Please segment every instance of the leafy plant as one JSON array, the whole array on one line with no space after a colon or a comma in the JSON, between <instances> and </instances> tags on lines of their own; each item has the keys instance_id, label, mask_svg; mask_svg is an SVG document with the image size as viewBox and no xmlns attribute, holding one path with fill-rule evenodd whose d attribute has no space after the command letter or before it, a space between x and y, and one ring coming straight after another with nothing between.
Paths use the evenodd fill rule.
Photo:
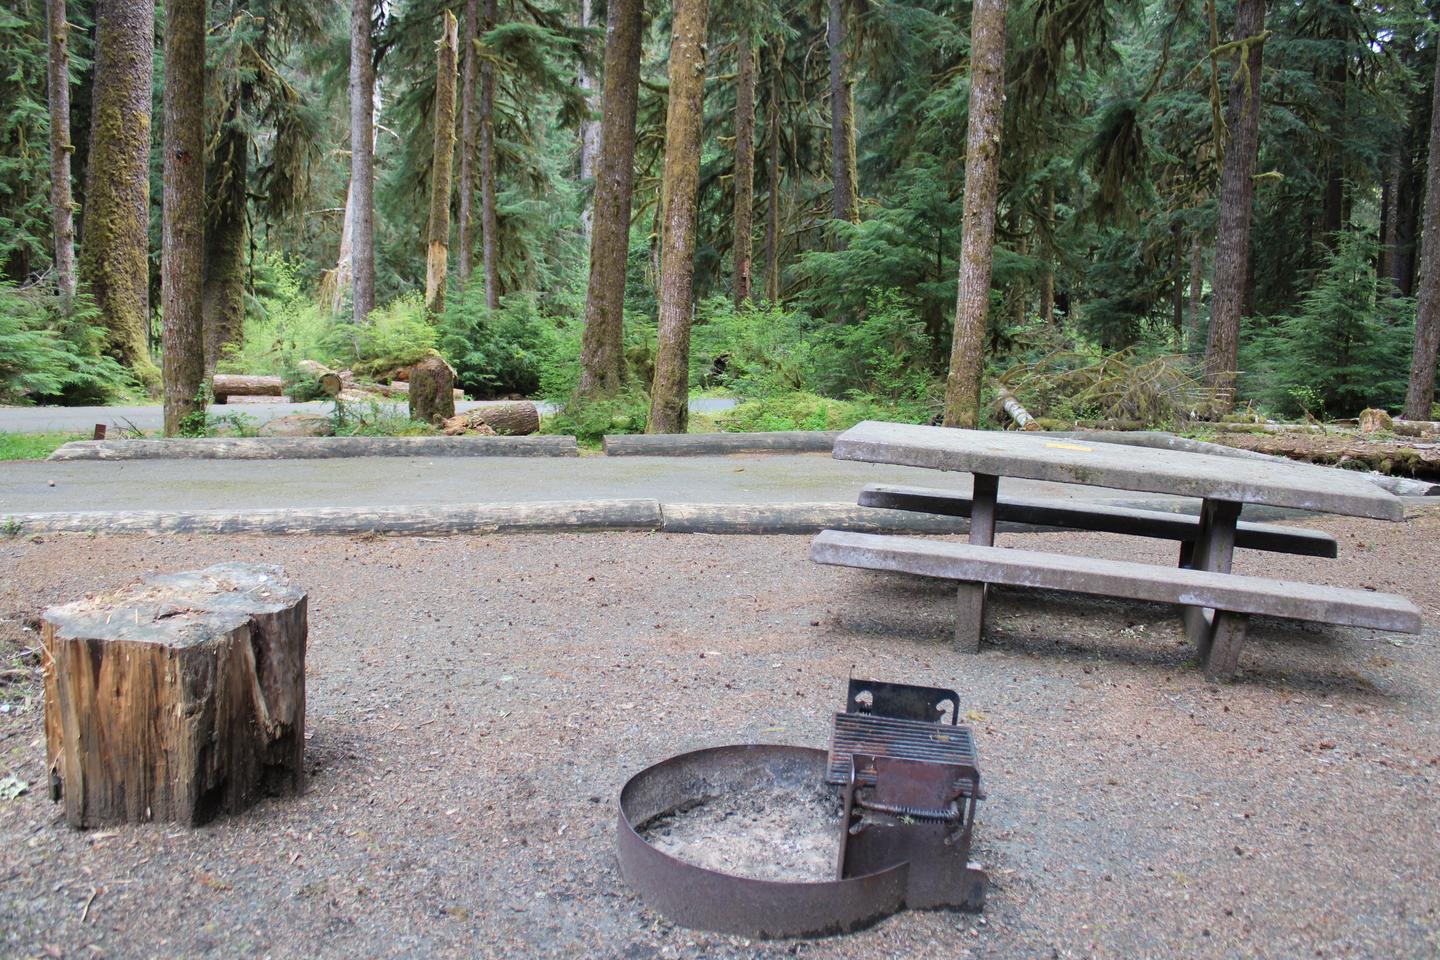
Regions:
<instances>
[{"instance_id":1,"label":"leafy plant","mask_svg":"<svg viewBox=\"0 0 1440 960\"><path fill-rule=\"evenodd\" d=\"M38 401L77 404L103 403L122 395L134 385L128 372L116 360L103 354L104 331L96 324L97 315L92 301L82 296L77 297L68 316L62 311L57 295L36 287L22 289L0 281L0 402L21 403Z\"/></svg>"},{"instance_id":2,"label":"leafy plant","mask_svg":"<svg viewBox=\"0 0 1440 960\"><path fill-rule=\"evenodd\" d=\"M631 434L644 432L649 410L649 398L640 390L630 390L610 399L595 401L572 399L558 412L546 418L542 423L541 432L551 434L574 435L578 443L588 446L598 446L605 434Z\"/></svg>"},{"instance_id":3,"label":"leafy plant","mask_svg":"<svg viewBox=\"0 0 1440 960\"><path fill-rule=\"evenodd\" d=\"M456 370L460 386L469 394L483 397L510 394L531 395L540 388L543 371L556 346L555 323L541 316L535 295L519 295L505 298L499 309L492 311L485 306L482 285L476 282L449 304L439 326L439 345L441 352Z\"/></svg>"}]
</instances>

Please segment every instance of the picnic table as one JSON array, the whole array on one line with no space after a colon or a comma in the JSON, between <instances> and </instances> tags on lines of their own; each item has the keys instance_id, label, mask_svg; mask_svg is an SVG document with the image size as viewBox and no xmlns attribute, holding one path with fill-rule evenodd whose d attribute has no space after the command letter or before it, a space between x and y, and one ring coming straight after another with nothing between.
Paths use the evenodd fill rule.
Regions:
<instances>
[{"instance_id":1,"label":"picnic table","mask_svg":"<svg viewBox=\"0 0 1440 960\"><path fill-rule=\"evenodd\" d=\"M1006 433L866 421L841 434L834 444L834 458L971 473L972 494L932 488L866 487L860 504L970 516L969 545L825 530L813 544L812 558L821 562L946 577L959 581L956 641L961 649L977 650L983 624L986 584L999 583L1177 603L1185 608L1184 623L1211 675L1228 676L1235 670L1249 615L1264 614L1414 633L1420 631L1420 611L1404 597L1232 574L1233 553L1237 546L1319 556L1336 556L1334 539L1320 532L1239 521L1243 505L1251 504L1397 521L1403 519L1402 501L1357 474L1310 465L1049 437L1033 433ZM1173 538L1183 543L1177 568L994 547L996 519L1018 519L1054 526ZM1201 499L1198 517L1124 508L1001 498L998 491L1003 477L1077 484Z\"/></svg>"}]
</instances>

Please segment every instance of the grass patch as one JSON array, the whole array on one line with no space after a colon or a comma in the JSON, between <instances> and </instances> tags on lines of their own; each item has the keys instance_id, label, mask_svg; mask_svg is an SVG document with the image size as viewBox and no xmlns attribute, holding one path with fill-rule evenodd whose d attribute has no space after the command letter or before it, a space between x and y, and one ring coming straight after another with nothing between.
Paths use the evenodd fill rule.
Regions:
<instances>
[{"instance_id":1,"label":"grass patch","mask_svg":"<svg viewBox=\"0 0 1440 960\"><path fill-rule=\"evenodd\" d=\"M10 433L0 432L0 460L34 460L43 459L64 444L72 441L89 439L88 435L59 431L38 433Z\"/></svg>"}]
</instances>

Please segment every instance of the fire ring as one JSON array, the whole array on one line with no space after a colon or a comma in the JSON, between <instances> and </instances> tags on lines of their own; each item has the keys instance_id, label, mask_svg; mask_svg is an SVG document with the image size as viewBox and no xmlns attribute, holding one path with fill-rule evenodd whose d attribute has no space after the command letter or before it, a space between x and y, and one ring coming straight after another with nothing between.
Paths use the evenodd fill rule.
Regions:
<instances>
[{"instance_id":1,"label":"fire ring","mask_svg":"<svg viewBox=\"0 0 1440 960\"><path fill-rule=\"evenodd\" d=\"M650 908L687 928L761 938L824 936L862 928L904 908L910 865L904 861L860 877L816 882L784 882L754 879L715 871L679 859L655 848L639 832L656 818L694 804L730 785L758 776L823 781L827 764L827 751L803 747L772 745L736 745L701 750L672 757L634 775L619 794L618 851L622 874Z\"/></svg>"}]
</instances>

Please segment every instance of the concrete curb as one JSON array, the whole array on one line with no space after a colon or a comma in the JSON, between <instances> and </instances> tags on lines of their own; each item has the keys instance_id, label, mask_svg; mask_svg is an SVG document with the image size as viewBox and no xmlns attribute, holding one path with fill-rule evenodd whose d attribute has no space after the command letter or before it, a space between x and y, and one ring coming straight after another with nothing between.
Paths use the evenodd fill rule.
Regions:
<instances>
[{"instance_id":1,"label":"concrete curb","mask_svg":"<svg viewBox=\"0 0 1440 960\"><path fill-rule=\"evenodd\" d=\"M574 436L483 437L457 436L423 436L419 437L210 438L146 440L75 441L62 446L48 457L49 461L168 459L319 459L365 457L578 457L578 449Z\"/></svg>"},{"instance_id":2,"label":"concrete curb","mask_svg":"<svg viewBox=\"0 0 1440 960\"><path fill-rule=\"evenodd\" d=\"M603 451L608 456L699 456L756 453L830 453L839 432L799 431L778 431L774 432L739 433L632 435L608 435L603 438Z\"/></svg>"},{"instance_id":3,"label":"concrete curb","mask_svg":"<svg viewBox=\"0 0 1440 960\"><path fill-rule=\"evenodd\" d=\"M165 511L83 511L0 515L0 537L72 533L136 534L301 535L346 535L369 534L399 536L516 533L616 532L629 531L731 535L813 534L825 529L859 532L906 534L962 534L969 531L969 519L826 502L756 504L727 502L705 503L665 503L652 499L512 502L433 506L401 506L360 509L345 508ZM1297 511L1266 509L1246 512L1246 519L1277 519L1301 516ZM1054 532L1054 528L1002 521L996 529L1009 532ZM1175 503L1139 502L1123 505L1173 510Z\"/></svg>"}]
</instances>

